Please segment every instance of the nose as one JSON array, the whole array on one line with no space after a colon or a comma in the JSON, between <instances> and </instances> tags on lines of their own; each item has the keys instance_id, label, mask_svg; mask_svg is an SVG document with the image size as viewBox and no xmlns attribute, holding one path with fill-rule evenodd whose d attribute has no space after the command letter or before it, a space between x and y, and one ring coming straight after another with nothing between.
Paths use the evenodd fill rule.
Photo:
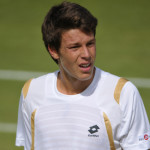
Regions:
<instances>
[{"instance_id":1,"label":"nose","mask_svg":"<svg viewBox=\"0 0 150 150\"><path fill-rule=\"evenodd\" d=\"M87 46L83 46L82 51L81 57L85 59L87 59L91 58L89 50Z\"/></svg>"}]
</instances>

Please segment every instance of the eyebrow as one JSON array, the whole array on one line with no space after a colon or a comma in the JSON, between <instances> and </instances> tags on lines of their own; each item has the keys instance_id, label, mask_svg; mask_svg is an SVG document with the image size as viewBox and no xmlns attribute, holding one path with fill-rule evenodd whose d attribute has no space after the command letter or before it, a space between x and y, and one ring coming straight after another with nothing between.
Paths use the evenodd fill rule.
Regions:
<instances>
[{"instance_id":1,"label":"eyebrow","mask_svg":"<svg viewBox=\"0 0 150 150\"><path fill-rule=\"evenodd\" d=\"M95 42L97 40L94 38L88 41L89 42Z\"/></svg>"},{"instance_id":2,"label":"eyebrow","mask_svg":"<svg viewBox=\"0 0 150 150\"><path fill-rule=\"evenodd\" d=\"M67 45L67 47L76 46L80 45L80 43L78 42L74 43L72 43ZM96 41L95 37L93 38L88 41L87 42L87 43L94 42Z\"/></svg>"}]
</instances>

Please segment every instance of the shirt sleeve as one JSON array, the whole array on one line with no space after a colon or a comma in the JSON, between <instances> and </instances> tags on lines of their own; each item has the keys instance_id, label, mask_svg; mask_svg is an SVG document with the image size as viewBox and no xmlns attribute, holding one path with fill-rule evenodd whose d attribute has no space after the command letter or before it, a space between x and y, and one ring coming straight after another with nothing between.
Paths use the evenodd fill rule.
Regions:
<instances>
[{"instance_id":1,"label":"shirt sleeve","mask_svg":"<svg viewBox=\"0 0 150 150\"><path fill-rule=\"evenodd\" d=\"M145 109L143 102L138 90L137 89L131 82L127 82L123 88L121 93L120 100L120 104L122 112L122 120L118 134L120 137L120 144L123 149L124 150L146 150L150 149L150 127L149 122Z\"/></svg>"},{"instance_id":2,"label":"shirt sleeve","mask_svg":"<svg viewBox=\"0 0 150 150\"><path fill-rule=\"evenodd\" d=\"M16 130L16 141L15 145L18 146L24 146L25 142L25 136L24 138L25 133L24 120L23 121L22 107L23 98L23 94L21 93L19 104L18 115L17 132Z\"/></svg>"}]
</instances>

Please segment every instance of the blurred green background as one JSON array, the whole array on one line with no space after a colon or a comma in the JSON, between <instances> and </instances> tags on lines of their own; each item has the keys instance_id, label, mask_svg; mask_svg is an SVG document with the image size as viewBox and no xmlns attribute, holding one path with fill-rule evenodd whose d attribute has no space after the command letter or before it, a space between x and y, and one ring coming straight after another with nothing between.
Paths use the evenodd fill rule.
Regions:
<instances>
[{"instance_id":1,"label":"blurred green background","mask_svg":"<svg viewBox=\"0 0 150 150\"><path fill-rule=\"evenodd\" d=\"M70 0L70 1L79 3L89 9L93 15L97 17L99 21L97 29L96 39L97 43L97 55L96 66L104 70L120 76L132 78L145 78L150 79L150 68L149 70L150 61L150 0L117 0L113 1L109 0ZM46 14L52 5L60 3L62 0L25 0L27 1L19 0L0 0L0 70L11 70L15 71L19 70L37 72L51 72L58 69L57 65L52 61L43 44L41 32L41 25ZM12 123L14 126L17 122L17 116L18 106L21 89L25 81L12 80L0 79L0 127L5 123ZM6 132L1 129L0 132L0 150L23 150L23 148L18 148L14 146L15 142L15 131ZM149 119L150 119L150 88L142 87L138 87L143 99Z\"/></svg>"}]
</instances>

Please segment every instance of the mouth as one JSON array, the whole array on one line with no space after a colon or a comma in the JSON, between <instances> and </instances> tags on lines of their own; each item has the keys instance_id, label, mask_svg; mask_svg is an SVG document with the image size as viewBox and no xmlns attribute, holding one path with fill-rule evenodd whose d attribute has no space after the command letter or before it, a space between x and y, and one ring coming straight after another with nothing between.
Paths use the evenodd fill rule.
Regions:
<instances>
[{"instance_id":1,"label":"mouth","mask_svg":"<svg viewBox=\"0 0 150 150\"><path fill-rule=\"evenodd\" d=\"M89 64L80 64L79 66L82 68L87 68L91 66L91 63L87 63Z\"/></svg>"}]
</instances>

